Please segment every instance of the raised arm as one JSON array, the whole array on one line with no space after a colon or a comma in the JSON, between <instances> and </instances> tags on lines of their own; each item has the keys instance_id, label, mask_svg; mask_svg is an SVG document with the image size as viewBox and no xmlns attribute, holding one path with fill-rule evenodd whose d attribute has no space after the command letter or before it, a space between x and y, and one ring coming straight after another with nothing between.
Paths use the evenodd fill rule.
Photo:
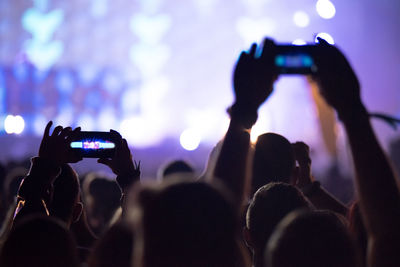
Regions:
<instances>
[{"instance_id":1,"label":"raised arm","mask_svg":"<svg viewBox=\"0 0 400 267\"><path fill-rule=\"evenodd\" d=\"M378 142L370 123L367 111L361 100L359 82L351 67L341 52L320 39L321 54L316 59L318 67L318 74L315 78L320 88L321 93L325 99L336 111L345 128L351 148L356 174L356 185L363 219L367 229L369 246L368 255L368 266L400 266L400 226L400 194L395 180L395 176L385 155Z\"/></svg>"},{"instance_id":2,"label":"raised arm","mask_svg":"<svg viewBox=\"0 0 400 267\"><path fill-rule=\"evenodd\" d=\"M50 135L50 131L53 122L50 121L46 126L39 150L38 156L31 159L31 167L29 172L22 182L18 191L18 204L16 212L16 219L35 213L41 213L49 215L48 207L52 199L53 187L53 183L61 171L60 166L65 163L72 163L80 161L82 159L73 153L69 146L71 139L80 131L80 127L73 130L69 127L64 128L61 126L57 126Z\"/></svg>"},{"instance_id":3,"label":"raised arm","mask_svg":"<svg viewBox=\"0 0 400 267\"><path fill-rule=\"evenodd\" d=\"M324 209L333 211L343 215L343 216L347 216L348 208L341 202L323 188L319 182L314 180L311 171L311 165L312 161L309 155L309 149L308 145L303 142L297 142L292 145L296 160L299 164L297 177L296 181L293 181L296 186L300 188L303 192L316 208L320 209Z\"/></svg>"},{"instance_id":4,"label":"raised arm","mask_svg":"<svg viewBox=\"0 0 400 267\"><path fill-rule=\"evenodd\" d=\"M138 165L133 161L131 152L128 145L126 139L121 138L120 134L114 131L115 135L119 137L116 143L116 148L114 156L112 159L102 158L98 159L98 162L107 166L117 175L116 181L121 190L121 203L123 214L125 214L125 198L131 186L136 182L140 180L140 161Z\"/></svg>"},{"instance_id":5,"label":"raised arm","mask_svg":"<svg viewBox=\"0 0 400 267\"><path fill-rule=\"evenodd\" d=\"M264 43L263 48L263 52L259 58L256 57L257 44L253 44L249 52L242 52L236 65L234 72L234 85L235 101L229 110L231 120L229 128L224 139L222 147L216 165L214 173L215 178L221 180L233 193L237 206L240 207L244 200L248 199L247 193L250 183L248 174L246 170L250 143L250 130L257 120L257 112L259 107L268 97L272 92L272 86L276 76L274 72L273 63L273 58L275 46L273 42L267 39Z\"/></svg>"}]
</instances>

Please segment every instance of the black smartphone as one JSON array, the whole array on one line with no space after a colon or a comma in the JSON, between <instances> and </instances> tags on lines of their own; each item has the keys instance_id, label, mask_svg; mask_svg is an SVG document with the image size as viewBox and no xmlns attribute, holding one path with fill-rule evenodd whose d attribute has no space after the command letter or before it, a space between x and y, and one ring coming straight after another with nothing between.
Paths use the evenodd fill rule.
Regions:
<instances>
[{"instance_id":1,"label":"black smartphone","mask_svg":"<svg viewBox=\"0 0 400 267\"><path fill-rule=\"evenodd\" d=\"M316 45L277 45L277 52L275 56L275 65L277 68L279 74L311 74L317 72L317 66L315 65L314 58L315 53L318 48Z\"/></svg>"},{"instance_id":2,"label":"black smartphone","mask_svg":"<svg viewBox=\"0 0 400 267\"><path fill-rule=\"evenodd\" d=\"M89 158L112 158L115 152L116 142L118 139L118 133L114 132L109 132L87 131L82 131L71 141L70 146L73 151L82 157Z\"/></svg>"}]
</instances>

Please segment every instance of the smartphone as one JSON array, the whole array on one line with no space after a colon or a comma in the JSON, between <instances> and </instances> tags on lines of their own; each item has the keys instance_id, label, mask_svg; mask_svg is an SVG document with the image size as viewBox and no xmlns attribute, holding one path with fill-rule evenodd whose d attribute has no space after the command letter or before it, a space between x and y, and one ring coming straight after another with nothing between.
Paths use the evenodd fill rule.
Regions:
<instances>
[{"instance_id":1,"label":"smartphone","mask_svg":"<svg viewBox=\"0 0 400 267\"><path fill-rule=\"evenodd\" d=\"M112 158L115 152L116 142L118 139L118 133L110 132L86 131L82 131L71 141L70 145L71 149L80 156L87 158Z\"/></svg>"},{"instance_id":2,"label":"smartphone","mask_svg":"<svg viewBox=\"0 0 400 267\"><path fill-rule=\"evenodd\" d=\"M318 49L316 45L277 45L277 52L274 60L279 74L311 74L316 72L317 68L314 61L313 56L315 54L315 50Z\"/></svg>"}]
</instances>

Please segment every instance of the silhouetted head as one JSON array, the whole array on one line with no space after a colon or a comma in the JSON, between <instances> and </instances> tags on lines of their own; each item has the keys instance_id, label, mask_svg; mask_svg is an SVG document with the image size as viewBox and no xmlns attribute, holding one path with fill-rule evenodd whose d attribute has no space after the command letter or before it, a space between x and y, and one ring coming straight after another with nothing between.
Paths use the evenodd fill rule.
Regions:
<instances>
[{"instance_id":1,"label":"silhouetted head","mask_svg":"<svg viewBox=\"0 0 400 267\"><path fill-rule=\"evenodd\" d=\"M266 244L276 226L286 215L295 210L300 209L308 209L312 206L299 189L293 186L285 183L269 183L269 184L262 186L254 195L248 208L246 216L246 228L245 237L248 244L254 252L259 253L263 252Z\"/></svg>"},{"instance_id":2,"label":"silhouetted head","mask_svg":"<svg viewBox=\"0 0 400 267\"><path fill-rule=\"evenodd\" d=\"M176 160L170 162L161 168L158 175L158 179L161 180L167 179L168 177L172 177L176 174L188 174L190 175L194 173L194 171L193 167L189 165L186 161L180 160Z\"/></svg>"},{"instance_id":3,"label":"silhouetted head","mask_svg":"<svg viewBox=\"0 0 400 267\"><path fill-rule=\"evenodd\" d=\"M116 267L131 267L132 258L133 250L133 231L131 227L122 222L118 222L109 228L103 235L96 243L88 260L88 267L107 267L111 266Z\"/></svg>"},{"instance_id":4,"label":"silhouetted head","mask_svg":"<svg viewBox=\"0 0 400 267\"><path fill-rule=\"evenodd\" d=\"M5 267L24 267L29 266L52 267L79 267L75 243L71 235L64 224L52 217L40 216L35 216L21 221L10 234L4 244L0 257L0 266Z\"/></svg>"},{"instance_id":5,"label":"silhouetted head","mask_svg":"<svg viewBox=\"0 0 400 267\"><path fill-rule=\"evenodd\" d=\"M70 224L79 219L82 211L82 203L79 202L80 188L79 179L77 174L70 165L66 164L61 165L61 170L60 174L53 183L54 187L53 199L49 208L51 215L60 219L66 223L69 228Z\"/></svg>"},{"instance_id":6,"label":"silhouetted head","mask_svg":"<svg viewBox=\"0 0 400 267\"><path fill-rule=\"evenodd\" d=\"M294 266L299 267L352 267L357 266L354 245L347 229L342 219L334 213L329 211L298 211L288 215L278 226L268 242L266 253L266 262L268 267L290 267Z\"/></svg>"},{"instance_id":7,"label":"silhouetted head","mask_svg":"<svg viewBox=\"0 0 400 267\"><path fill-rule=\"evenodd\" d=\"M175 266L179 267L190 266L194 267L201 266L216 266L220 267L229 266L242 266L244 258L238 242L237 215L222 188L203 182L196 182L179 179L174 181L170 180L153 189L143 189L139 192L136 206L140 212L136 211L135 214L141 214L138 225L143 239L143 266L150 267Z\"/></svg>"},{"instance_id":8,"label":"silhouetted head","mask_svg":"<svg viewBox=\"0 0 400 267\"><path fill-rule=\"evenodd\" d=\"M252 193L262 186L270 182L282 182L289 183L293 170L295 167L295 158L291 143L283 136L273 133L266 133L258 137L255 147L252 172L253 172L252 187Z\"/></svg>"},{"instance_id":9,"label":"silhouetted head","mask_svg":"<svg viewBox=\"0 0 400 267\"><path fill-rule=\"evenodd\" d=\"M96 234L100 234L108 227L109 223L120 204L121 191L116 182L98 174L94 173L89 173L86 177L83 183L84 201L88 217L88 221L91 227Z\"/></svg>"}]
</instances>

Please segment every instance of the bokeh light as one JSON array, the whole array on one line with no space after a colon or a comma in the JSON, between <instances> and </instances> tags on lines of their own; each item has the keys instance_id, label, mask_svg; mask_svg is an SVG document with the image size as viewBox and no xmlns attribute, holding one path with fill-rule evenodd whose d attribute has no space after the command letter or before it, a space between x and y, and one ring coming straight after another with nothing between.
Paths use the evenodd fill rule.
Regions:
<instances>
[{"instance_id":1,"label":"bokeh light","mask_svg":"<svg viewBox=\"0 0 400 267\"><path fill-rule=\"evenodd\" d=\"M14 115L9 115L5 118L4 123L4 128L7 134L21 134L23 131L25 127L25 122L23 118L19 115L13 116Z\"/></svg>"},{"instance_id":2,"label":"bokeh light","mask_svg":"<svg viewBox=\"0 0 400 267\"><path fill-rule=\"evenodd\" d=\"M325 32L320 32L322 33L318 33L315 38L315 42L318 42L318 37L323 39L330 44L335 44L335 42L332 36L329 34Z\"/></svg>"},{"instance_id":3,"label":"bokeh light","mask_svg":"<svg viewBox=\"0 0 400 267\"><path fill-rule=\"evenodd\" d=\"M193 129L188 129L184 131L183 131L181 135L180 136L180 143L182 147L186 150L191 151L196 150L200 144L201 140L201 138L198 132L199 131L197 131Z\"/></svg>"},{"instance_id":4,"label":"bokeh light","mask_svg":"<svg viewBox=\"0 0 400 267\"><path fill-rule=\"evenodd\" d=\"M310 20L309 16L306 12L302 11L296 11L293 16L293 22L294 22L296 26L303 28L308 26L310 24Z\"/></svg>"},{"instance_id":5,"label":"bokeh light","mask_svg":"<svg viewBox=\"0 0 400 267\"><path fill-rule=\"evenodd\" d=\"M325 19L331 19L335 16L336 12L336 9L334 4L329 0L318 0L316 4L316 8L317 12L320 16L321 17Z\"/></svg>"}]
</instances>

